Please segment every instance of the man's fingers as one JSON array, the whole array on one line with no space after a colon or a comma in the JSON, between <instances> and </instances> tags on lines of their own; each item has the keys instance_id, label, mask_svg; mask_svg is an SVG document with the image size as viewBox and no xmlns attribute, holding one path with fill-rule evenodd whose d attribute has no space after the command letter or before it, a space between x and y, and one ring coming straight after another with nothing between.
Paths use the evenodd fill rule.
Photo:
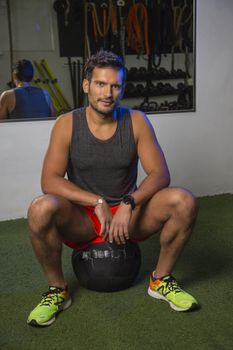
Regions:
<instances>
[{"instance_id":1,"label":"man's fingers","mask_svg":"<svg viewBox=\"0 0 233 350\"><path fill-rule=\"evenodd\" d=\"M119 238L118 234L117 233L115 236L114 234L114 239L119 246L121 243L120 239Z\"/></svg>"},{"instance_id":2,"label":"man's fingers","mask_svg":"<svg viewBox=\"0 0 233 350\"><path fill-rule=\"evenodd\" d=\"M111 244L113 241L113 232L112 225L110 225L110 228L108 234L108 240Z\"/></svg>"},{"instance_id":3,"label":"man's fingers","mask_svg":"<svg viewBox=\"0 0 233 350\"><path fill-rule=\"evenodd\" d=\"M119 239L121 243L121 244L125 244L125 238L123 230L123 229L124 228L120 229L118 235L119 235Z\"/></svg>"},{"instance_id":4,"label":"man's fingers","mask_svg":"<svg viewBox=\"0 0 233 350\"><path fill-rule=\"evenodd\" d=\"M109 232L109 241L112 243L114 240L117 244L121 244L120 240L118 236L118 227L116 227L113 223L112 221L111 226Z\"/></svg>"},{"instance_id":5,"label":"man's fingers","mask_svg":"<svg viewBox=\"0 0 233 350\"><path fill-rule=\"evenodd\" d=\"M124 229L124 235L127 240L129 239L129 234L128 229L126 226Z\"/></svg>"},{"instance_id":6,"label":"man's fingers","mask_svg":"<svg viewBox=\"0 0 233 350\"><path fill-rule=\"evenodd\" d=\"M105 232L106 228L106 224L104 219L103 221L99 222L101 223L101 228L99 234L100 235L101 235Z\"/></svg>"},{"instance_id":7,"label":"man's fingers","mask_svg":"<svg viewBox=\"0 0 233 350\"><path fill-rule=\"evenodd\" d=\"M127 226L120 225L116 225L115 226L114 221L112 221L110 226L109 233L109 242L113 242L114 239L116 243L120 245L120 244L124 244L126 243L126 239L129 239L128 229Z\"/></svg>"},{"instance_id":8,"label":"man's fingers","mask_svg":"<svg viewBox=\"0 0 233 350\"><path fill-rule=\"evenodd\" d=\"M103 239L104 240L106 240L109 234L110 224L110 222L107 222L105 228L105 233Z\"/></svg>"},{"instance_id":9,"label":"man's fingers","mask_svg":"<svg viewBox=\"0 0 233 350\"><path fill-rule=\"evenodd\" d=\"M120 244L125 244L121 242L123 241L121 240L124 240L124 236L122 239L123 233L123 232L121 228L117 227L116 227L113 234L113 237L117 244L122 245Z\"/></svg>"}]
</instances>

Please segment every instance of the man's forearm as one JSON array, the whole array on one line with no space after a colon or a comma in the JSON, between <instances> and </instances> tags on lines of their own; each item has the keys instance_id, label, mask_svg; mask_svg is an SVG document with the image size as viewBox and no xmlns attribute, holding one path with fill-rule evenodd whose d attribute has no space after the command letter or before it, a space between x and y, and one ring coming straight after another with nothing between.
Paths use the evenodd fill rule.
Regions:
<instances>
[{"instance_id":1,"label":"man's forearm","mask_svg":"<svg viewBox=\"0 0 233 350\"><path fill-rule=\"evenodd\" d=\"M140 205L146 202L150 199L152 198L152 196L162 189L168 187L170 183L170 176L168 172L164 172L164 174L159 174L155 172L151 172L142 182L139 186L137 190L133 193L132 194L135 200L136 205Z\"/></svg>"},{"instance_id":2,"label":"man's forearm","mask_svg":"<svg viewBox=\"0 0 233 350\"><path fill-rule=\"evenodd\" d=\"M100 196L97 195L83 190L68 180L62 177L58 176L54 176L49 179L47 178L46 180L42 178L41 184L42 190L45 194L51 194L60 196L65 198L68 200L73 202L77 204L84 205L95 206L95 205L97 201Z\"/></svg>"}]
</instances>

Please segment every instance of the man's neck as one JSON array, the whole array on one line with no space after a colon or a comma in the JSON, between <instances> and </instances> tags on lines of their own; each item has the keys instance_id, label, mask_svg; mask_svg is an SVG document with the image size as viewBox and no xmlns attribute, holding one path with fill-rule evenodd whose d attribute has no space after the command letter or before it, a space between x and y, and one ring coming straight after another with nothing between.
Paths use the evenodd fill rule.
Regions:
<instances>
[{"instance_id":1,"label":"man's neck","mask_svg":"<svg viewBox=\"0 0 233 350\"><path fill-rule=\"evenodd\" d=\"M106 115L101 113L99 113L96 111L90 106L89 105L86 109L86 115L89 121L94 124L97 125L101 126L102 125L110 124L116 121L116 110L115 110L111 113Z\"/></svg>"},{"instance_id":2,"label":"man's neck","mask_svg":"<svg viewBox=\"0 0 233 350\"><path fill-rule=\"evenodd\" d=\"M17 81L16 83L16 87L26 87L30 86L30 83L29 82Z\"/></svg>"}]
</instances>

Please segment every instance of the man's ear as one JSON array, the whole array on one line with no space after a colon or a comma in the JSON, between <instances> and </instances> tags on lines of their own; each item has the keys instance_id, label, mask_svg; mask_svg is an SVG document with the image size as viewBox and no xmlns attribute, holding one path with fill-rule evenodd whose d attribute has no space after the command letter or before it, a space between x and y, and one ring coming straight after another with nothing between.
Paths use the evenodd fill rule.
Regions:
<instances>
[{"instance_id":1,"label":"man's ear","mask_svg":"<svg viewBox=\"0 0 233 350\"><path fill-rule=\"evenodd\" d=\"M88 79L84 79L83 82L82 86L83 84L83 89L84 93L88 93L89 91L89 87L90 83Z\"/></svg>"}]
</instances>

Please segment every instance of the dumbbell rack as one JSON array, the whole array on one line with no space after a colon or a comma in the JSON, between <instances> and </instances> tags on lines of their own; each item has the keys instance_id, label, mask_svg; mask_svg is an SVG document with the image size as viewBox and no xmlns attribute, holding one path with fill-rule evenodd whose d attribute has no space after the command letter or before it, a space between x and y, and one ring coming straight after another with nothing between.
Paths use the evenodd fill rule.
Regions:
<instances>
[{"instance_id":1,"label":"dumbbell rack","mask_svg":"<svg viewBox=\"0 0 233 350\"><path fill-rule=\"evenodd\" d=\"M180 110L191 109L193 102L192 94L193 86L188 84L186 80L186 73L180 69L174 70L170 72L164 68L154 69L147 69L143 66L138 68L134 67L128 70L124 98L129 106L129 99L135 99L142 98L143 100L140 105L135 106L134 103L131 107L142 110L149 113L151 112L174 110L174 108ZM159 104L158 100L164 97L168 98L171 96L178 96L175 101L168 102L166 99ZM169 81L174 81L177 80L178 82L176 86L171 85Z\"/></svg>"}]
</instances>

